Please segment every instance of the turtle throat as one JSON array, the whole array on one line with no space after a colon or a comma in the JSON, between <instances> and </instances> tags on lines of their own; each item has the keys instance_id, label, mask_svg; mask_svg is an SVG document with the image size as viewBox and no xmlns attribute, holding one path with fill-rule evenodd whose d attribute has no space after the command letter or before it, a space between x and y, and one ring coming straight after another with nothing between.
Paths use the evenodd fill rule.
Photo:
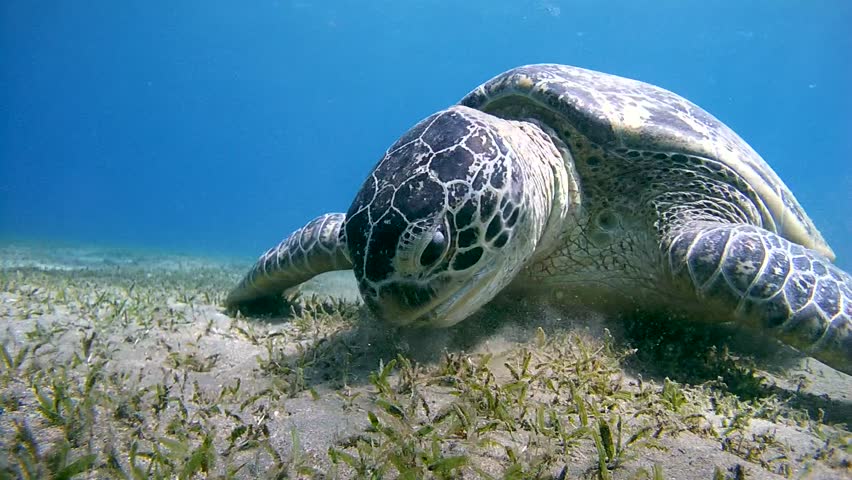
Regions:
<instances>
[{"instance_id":1,"label":"turtle throat","mask_svg":"<svg viewBox=\"0 0 852 480\"><path fill-rule=\"evenodd\" d=\"M529 119L522 121L511 121L522 137L512 141L520 154L518 161L523 164L522 170L525 174L525 201L531 214L532 220L530 231L535 246L530 253L533 260L546 257L557 248L560 235L566 228L566 222L575 221L581 206L581 198L579 177L574 167L573 158L567 146L553 130L535 120Z\"/></svg>"}]
</instances>

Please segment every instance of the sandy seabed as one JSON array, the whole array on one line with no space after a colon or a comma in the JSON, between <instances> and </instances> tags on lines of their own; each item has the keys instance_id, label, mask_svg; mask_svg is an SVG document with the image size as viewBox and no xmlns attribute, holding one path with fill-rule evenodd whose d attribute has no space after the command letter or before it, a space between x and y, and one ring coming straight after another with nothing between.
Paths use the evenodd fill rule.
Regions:
<instances>
[{"instance_id":1,"label":"sandy seabed","mask_svg":"<svg viewBox=\"0 0 852 480\"><path fill-rule=\"evenodd\" d=\"M617 317L575 309L556 309L529 299L499 299L456 327L443 330L398 330L374 320L360 305L351 272L328 273L286 295L279 315L262 318L229 317L220 306L226 293L252 263L110 249L1 244L0 255L0 478L367 478L628 479L851 478L852 378L757 335L728 326L696 325L682 319L640 314Z\"/></svg>"}]
</instances>

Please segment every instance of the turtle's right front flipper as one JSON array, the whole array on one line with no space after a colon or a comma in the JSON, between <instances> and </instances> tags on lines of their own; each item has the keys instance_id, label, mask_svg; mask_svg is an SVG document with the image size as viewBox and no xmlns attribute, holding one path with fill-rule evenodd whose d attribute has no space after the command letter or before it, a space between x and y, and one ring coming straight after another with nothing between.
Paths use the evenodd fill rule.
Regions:
<instances>
[{"instance_id":1,"label":"turtle's right front flipper","mask_svg":"<svg viewBox=\"0 0 852 480\"><path fill-rule=\"evenodd\" d=\"M352 269L352 265L348 255L344 230L345 214L339 213L333 213L320 216L294 232L278 245L262 255L252 268L229 294L225 302L226 308L230 311L256 311L260 305L279 296L284 290L298 285L317 275L328 271Z\"/></svg>"},{"instance_id":2,"label":"turtle's right front flipper","mask_svg":"<svg viewBox=\"0 0 852 480\"><path fill-rule=\"evenodd\" d=\"M700 297L717 300L728 306L736 315L753 320L778 339L807 353L836 369L852 375L852 277L822 256L766 230L750 225L697 222L674 231L671 241L667 242L667 254L672 273L691 282Z\"/></svg>"}]
</instances>

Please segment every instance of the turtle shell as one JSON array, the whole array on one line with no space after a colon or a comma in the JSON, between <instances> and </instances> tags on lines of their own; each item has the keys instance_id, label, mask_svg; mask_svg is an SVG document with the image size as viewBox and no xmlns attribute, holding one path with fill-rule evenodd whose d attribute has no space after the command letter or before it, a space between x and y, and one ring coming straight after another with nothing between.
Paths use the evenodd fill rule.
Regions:
<instances>
[{"instance_id":1,"label":"turtle shell","mask_svg":"<svg viewBox=\"0 0 852 480\"><path fill-rule=\"evenodd\" d=\"M535 64L516 68L503 73L484 83L461 100L460 104L499 116L509 116L506 112L548 112L557 115L591 142L608 151L650 151L699 157L721 163L736 172L756 195L761 212L763 227L799 244L817 251L833 260L834 254L792 193L767 163L738 135L708 112L680 96L662 88L636 80L576 67L553 64ZM545 114L540 120L551 123Z\"/></svg>"}]
</instances>

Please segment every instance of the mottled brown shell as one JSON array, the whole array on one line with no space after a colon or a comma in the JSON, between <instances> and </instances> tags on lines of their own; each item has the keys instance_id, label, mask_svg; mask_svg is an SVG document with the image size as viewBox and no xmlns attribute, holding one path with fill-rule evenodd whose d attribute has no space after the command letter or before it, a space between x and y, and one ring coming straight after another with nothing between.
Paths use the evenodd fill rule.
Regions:
<instances>
[{"instance_id":1,"label":"mottled brown shell","mask_svg":"<svg viewBox=\"0 0 852 480\"><path fill-rule=\"evenodd\" d=\"M570 66L550 64L539 64L515 68L493 78L463 98L460 104L485 111L498 101L504 104L515 96L520 101L532 101L557 113L591 141L606 149L648 150L699 156L723 163L738 173L756 193L763 206L763 227L791 241L815 250L834 260L834 254L792 193L767 163L738 135L706 111L682 97L662 88L631 79Z\"/></svg>"}]
</instances>

